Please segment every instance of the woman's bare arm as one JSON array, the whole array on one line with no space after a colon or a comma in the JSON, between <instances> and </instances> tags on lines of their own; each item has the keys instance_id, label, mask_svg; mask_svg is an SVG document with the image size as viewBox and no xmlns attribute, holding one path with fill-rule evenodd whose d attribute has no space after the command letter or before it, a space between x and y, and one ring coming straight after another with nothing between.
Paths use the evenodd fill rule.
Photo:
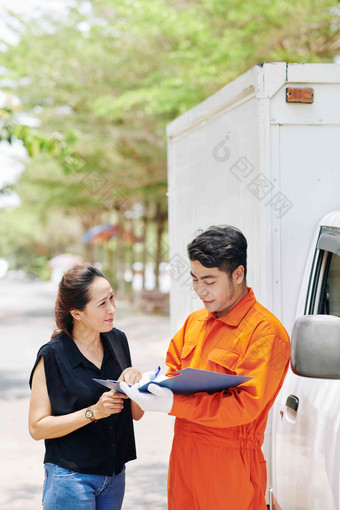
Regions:
<instances>
[{"instance_id":1,"label":"woman's bare arm","mask_svg":"<svg viewBox=\"0 0 340 510\"><path fill-rule=\"evenodd\" d=\"M124 405L123 400L128 397L112 390L104 393L100 398L97 403L88 407L65 415L59 416L53 416L50 400L48 395L45 374L43 358L42 356L35 369L32 382L32 388L29 411L29 431L32 438L36 440L58 438L66 435L90 423L90 420L85 417L86 408L91 407L96 420L121 412Z\"/></svg>"}]
</instances>

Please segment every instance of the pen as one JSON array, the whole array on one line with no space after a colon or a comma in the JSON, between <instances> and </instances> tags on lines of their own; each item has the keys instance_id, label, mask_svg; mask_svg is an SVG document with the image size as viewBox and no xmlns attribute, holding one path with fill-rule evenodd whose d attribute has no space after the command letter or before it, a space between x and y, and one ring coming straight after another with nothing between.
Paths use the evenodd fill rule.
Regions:
<instances>
[{"instance_id":1,"label":"pen","mask_svg":"<svg viewBox=\"0 0 340 510\"><path fill-rule=\"evenodd\" d=\"M151 381L154 381L160 372L161 368L162 367L158 366L153 375L151 379Z\"/></svg>"}]
</instances>

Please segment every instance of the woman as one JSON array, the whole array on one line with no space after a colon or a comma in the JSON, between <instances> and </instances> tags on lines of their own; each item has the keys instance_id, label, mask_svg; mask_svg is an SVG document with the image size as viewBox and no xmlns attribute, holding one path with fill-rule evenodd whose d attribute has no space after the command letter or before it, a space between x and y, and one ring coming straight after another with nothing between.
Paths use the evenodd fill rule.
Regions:
<instances>
[{"instance_id":1,"label":"woman","mask_svg":"<svg viewBox=\"0 0 340 510\"><path fill-rule=\"evenodd\" d=\"M133 385L141 379L141 373L132 367L126 334L112 327L115 305L112 288L102 273L92 266L75 266L64 274L59 286L55 309L57 329L53 334L51 340L40 349L30 378L31 394L29 417L29 432L35 440L45 439L45 480L43 492L43 509L48 510L117 510L121 508L125 487L125 462L136 458L132 419L139 420L144 412L123 394L113 391L107 391L93 378L121 380Z\"/></svg>"}]
</instances>

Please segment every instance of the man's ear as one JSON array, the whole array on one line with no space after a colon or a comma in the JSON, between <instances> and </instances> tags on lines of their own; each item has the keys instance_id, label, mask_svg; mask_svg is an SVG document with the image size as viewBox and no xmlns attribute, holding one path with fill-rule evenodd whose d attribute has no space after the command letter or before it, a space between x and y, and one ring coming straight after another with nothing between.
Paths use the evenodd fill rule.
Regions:
<instances>
[{"instance_id":1,"label":"man's ear","mask_svg":"<svg viewBox=\"0 0 340 510\"><path fill-rule=\"evenodd\" d=\"M234 270L233 275L233 279L235 284L242 284L243 281L244 283L244 266L242 265L240 265Z\"/></svg>"}]
</instances>

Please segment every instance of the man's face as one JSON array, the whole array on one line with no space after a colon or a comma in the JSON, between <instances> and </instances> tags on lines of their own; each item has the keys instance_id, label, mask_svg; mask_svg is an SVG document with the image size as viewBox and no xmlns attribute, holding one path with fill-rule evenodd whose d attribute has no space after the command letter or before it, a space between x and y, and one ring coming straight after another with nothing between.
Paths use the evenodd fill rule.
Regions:
<instances>
[{"instance_id":1,"label":"man's face","mask_svg":"<svg viewBox=\"0 0 340 510\"><path fill-rule=\"evenodd\" d=\"M207 268L198 261L191 261L191 273L193 280L193 289L202 301L208 312L216 312L217 317L221 317L227 314L247 293L247 288L244 281L244 269L241 265L233 272L231 278L225 271L220 271L217 267L211 268Z\"/></svg>"}]
</instances>

